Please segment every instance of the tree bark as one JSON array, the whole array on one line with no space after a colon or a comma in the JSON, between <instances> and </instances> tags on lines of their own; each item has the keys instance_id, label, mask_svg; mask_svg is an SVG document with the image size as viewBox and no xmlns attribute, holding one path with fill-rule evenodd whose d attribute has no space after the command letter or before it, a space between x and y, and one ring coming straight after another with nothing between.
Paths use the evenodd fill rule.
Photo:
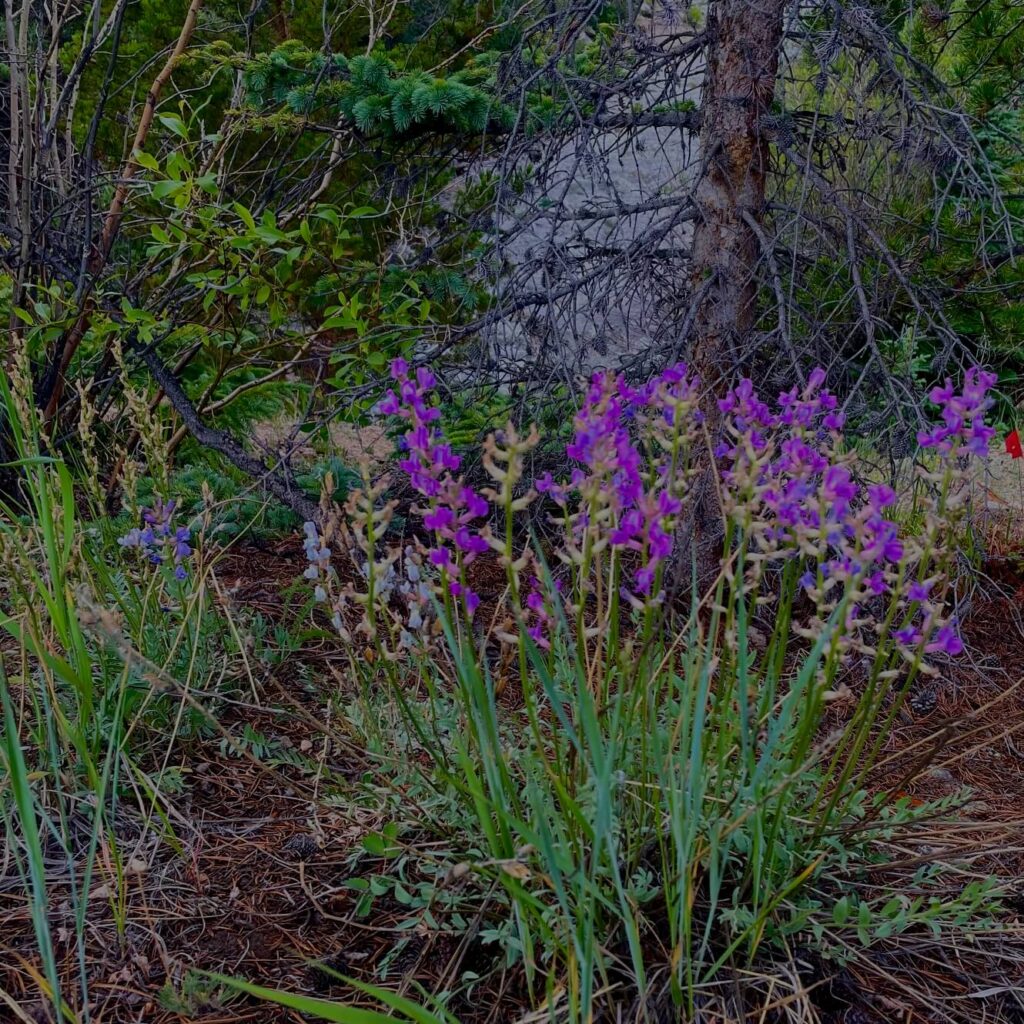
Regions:
<instances>
[{"instance_id":1,"label":"tree bark","mask_svg":"<svg viewBox=\"0 0 1024 1024\"><path fill-rule=\"evenodd\" d=\"M708 55L700 118L700 176L695 189L696 220L692 246L690 287L697 300L691 347L691 367L701 378L705 393L705 412L711 437L715 438L720 422L717 400L729 383L732 369L744 352L755 324L758 290L757 267L760 257L769 146L763 123L774 99L787 0L710 0L707 23ZM680 548L695 560L699 582L705 584L718 572L721 522L710 456L705 471L698 475L692 534ZM687 579L691 565L683 565Z\"/></svg>"},{"instance_id":2,"label":"tree bark","mask_svg":"<svg viewBox=\"0 0 1024 1024\"><path fill-rule=\"evenodd\" d=\"M695 315L694 369L701 373L705 386L717 394L728 377L731 356L739 354L754 325L757 295L756 268L760 253L758 230L764 218L766 178L770 147L760 124L769 111L775 92L787 0L711 0L708 15L709 51L701 114L701 175L694 194L698 215L693 237L691 286L695 293L708 279L714 279Z\"/></svg>"}]
</instances>

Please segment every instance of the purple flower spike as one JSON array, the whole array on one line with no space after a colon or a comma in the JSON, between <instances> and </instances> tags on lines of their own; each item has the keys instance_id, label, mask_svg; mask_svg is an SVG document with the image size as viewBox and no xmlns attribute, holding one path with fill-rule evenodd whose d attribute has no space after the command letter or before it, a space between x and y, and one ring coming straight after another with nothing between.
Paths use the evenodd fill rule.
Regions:
<instances>
[{"instance_id":1,"label":"purple flower spike","mask_svg":"<svg viewBox=\"0 0 1024 1024\"><path fill-rule=\"evenodd\" d=\"M835 396L824 389L824 375L815 371L803 391L796 387L780 395L778 416L768 411L748 382L742 382L720 402L726 439L721 446L723 505L764 560L807 559L807 569L797 582L815 603L823 620L845 595L855 609L844 622L842 642L854 649L869 649L871 631L865 630L881 597L910 612L890 636L908 658L937 653L957 654L963 645L954 629L939 618L940 609L931 594L932 581L913 582L913 573L925 569L917 543L901 538L897 524L887 517L898 496L887 484L860 486L839 453L841 419ZM990 433L981 418L989 403L986 393L994 378L976 370L968 375L961 395L949 383L933 392L932 399L943 405L942 423L928 431L928 442L944 453L969 454L987 444Z\"/></svg>"},{"instance_id":2,"label":"purple flower spike","mask_svg":"<svg viewBox=\"0 0 1024 1024\"><path fill-rule=\"evenodd\" d=\"M187 526L173 527L173 518L177 502L173 500L166 502L157 497L152 508L146 507L141 510L142 528L136 527L117 540L122 548L134 548L153 565L174 564L174 576L179 580L186 580L188 575L185 563L194 554L190 543L192 530Z\"/></svg>"},{"instance_id":3,"label":"purple flower spike","mask_svg":"<svg viewBox=\"0 0 1024 1024\"><path fill-rule=\"evenodd\" d=\"M639 390L630 387L621 375L602 371L593 376L580 409L574 420L575 435L565 450L571 459L581 464L572 471L568 485L558 485L547 474L535 483L538 492L550 495L560 506L567 509L569 489L580 492L580 505L567 519L577 540L589 532L595 543L603 538L614 547L639 552L642 563L634 575L635 594L629 594L630 600L645 601L657 598L653 592L659 564L672 553L675 518L681 510L678 453L681 446L688 446L698 417L699 382L680 361ZM666 461L652 465L643 456L634 438L645 430L649 440L657 439L657 451ZM668 452L677 452L671 459L663 454Z\"/></svg>"},{"instance_id":4,"label":"purple flower spike","mask_svg":"<svg viewBox=\"0 0 1024 1024\"><path fill-rule=\"evenodd\" d=\"M598 373L593 377L582 408L575 418L575 438L565 448L570 458L582 464L587 472L577 485L581 491L606 489L613 511L619 512L634 505L643 491L640 454L633 444L623 421L628 408L638 395L627 387L622 377L607 373Z\"/></svg>"},{"instance_id":5,"label":"purple flower spike","mask_svg":"<svg viewBox=\"0 0 1024 1024\"><path fill-rule=\"evenodd\" d=\"M994 403L988 392L997 383L996 374L974 367L967 371L961 393L956 393L951 379L947 378L944 385L933 389L929 396L933 404L939 406L942 423L918 434L918 441L922 448L933 448L946 459L962 455L971 455L983 458L987 456L989 444L995 433L994 429L984 423L984 414Z\"/></svg>"},{"instance_id":6,"label":"purple flower spike","mask_svg":"<svg viewBox=\"0 0 1024 1024\"><path fill-rule=\"evenodd\" d=\"M436 542L429 552L430 562L446 572L454 570L458 564L466 565L489 548L472 521L488 515L489 506L486 500L453 476L461 467L461 458L454 453L436 424L440 417L440 410L429 402L437 381L432 372L421 366L411 378L408 362L400 358L393 361L391 371L397 385L378 406L378 411L405 421L408 428L398 444L405 456L397 464L406 473L414 489L428 500L428 507L423 513L424 526L435 534ZM467 609L470 613L476 605L467 600Z\"/></svg>"},{"instance_id":7,"label":"purple flower spike","mask_svg":"<svg viewBox=\"0 0 1024 1024\"><path fill-rule=\"evenodd\" d=\"M527 616L527 634L540 649L547 651L551 649L551 639L555 626L555 620L549 609L549 604L541 581L535 576L530 579L530 589L525 601ZM556 593L559 588L556 583Z\"/></svg>"}]
</instances>

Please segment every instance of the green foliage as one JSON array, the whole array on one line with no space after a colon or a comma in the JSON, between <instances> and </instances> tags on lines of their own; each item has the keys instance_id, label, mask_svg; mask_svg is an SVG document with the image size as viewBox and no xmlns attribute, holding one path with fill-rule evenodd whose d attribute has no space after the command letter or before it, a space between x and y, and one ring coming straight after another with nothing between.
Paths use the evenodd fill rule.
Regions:
<instances>
[{"instance_id":1,"label":"green foliage","mask_svg":"<svg viewBox=\"0 0 1024 1024\"><path fill-rule=\"evenodd\" d=\"M31 897L34 931L47 984L40 989L59 1020L75 1020L72 1004L88 1004L88 978L57 972L56 939L46 917L57 885L69 909L71 940L83 963L90 901L107 900L123 935L127 854L115 829L122 789L126 784L146 805L145 817L161 816L159 791L166 766L159 757L144 767L127 747L127 737L148 720L161 720L160 684L172 678L184 687L216 677L202 674L218 656L209 627L212 621L202 587L188 595L169 589L159 573L133 575L121 571L120 551L109 530L88 529L80 513L81 500L68 464L47 452L21 352L15 356L10 375L0 376L0 419L5 425L21 475L20 505L0 499L0 556L5 584L0 603L0 630L7 639L0 656L0 703L4 709L0 741L0 809L5 829L4 844ZM102 866L105 886L94 885ZM45 836L47 860L40 854Z\"/></svg>"},{"instance_id":2,"label":"green foliage","mask_svg":"<svg viewBox=\"0 0 1024 1024\"><path fill-rule=\"evenodd\" d=\"M314 1018L336 1024L410 1024L457 1024L456 1020L441 1008L436 1012L428 1011L413 1001L388 990L349 979L345 979L351 986L361 993L372 997L396 1012L391 1014L332 1003L326 1000L285 992L251 984L237 979L214 975L215 979L235 989L263 1000L294 1009Z\"/></svg>"},{"instance_id":3,"label":"green foliage","mask_svg":"<svg viewBox=\"0 0 1024 1024\"><path fill-rule=\"evenodd\" d=\"M1008 0L998 0L980 5L956 1L941 19L930 18L924 8L906 30L915 52L935 67L972 120L970 126L980 146L984 170L1003 198L1001 208L940 183L944 200L936 218L921 225L922 233L942 243L929 245L922 269L924 275L955 282L957 291L949 306L949 321L974 353L985 354L1002 369L1003 380L1016 392L1024 366L1024 265L1020 257L1024 249L1024 150L1020 147L1024 131L1021 103L1024 93L1020 75L1020 54L1024 39L1024 11Z\"/></svg>"},{"instance_id":4,"label":"green foliage","mask_svg":"<svg viewBox=\"0 0 1024 1024\"><path fill-rule=\"evenodd\" d=\"M187 520L204 519L207 523L205 534L223 544L243 537L262 540L293 532L301 526L299 518L290 510L258 493L245 495L248 482L238 471L216 459L206 458L193 462L189 462L174 471L169 478L168 491L174 495L183 518ZM359 480L358 472L335 457L317 461L296 475L296 482L313 502L322 496L326 477L329 473L335 485L330 497L334 502L343 503ZM158 489L151 477L139 481L138 500L140 505L151 505ZM122 533L135 524L133 510L126 510L112 523L111 530Z\"/></svg>"},{"instance_id":5,"label":"green foliage","mask_svg":"<svg viewBox=\"0 0 1024 1024\"><path fill-rule=\"evenodd\" d=\"M422 70L399 72L395 63L380 54L367 54L346 58L338 54L327 58L292 39L268 54L260 55L246 66L244 76L250 101L262 107L268 104L285 105L292 113L306 117L315 113L342 116L363 133L399 137L418 131L448 130L473 134L502 127L511 117L509 109L494 100L486 87L493 85L493 61L484 56L468 61L467 66L442 79Z\"/></svg>"},{"instance_id":6,"label":"green foliage","mask_svg":"<svg viewBox=\"0 0 1024 1024\"><path fill-rule=\"evenodd\" d=\"M157 994L157 1002L163 1009L189 1017L215 1010L221 1009L238 998L237 989L209 977L193 969L187 969L178 987L168 981Z\"/></svg>"}]
</instances>

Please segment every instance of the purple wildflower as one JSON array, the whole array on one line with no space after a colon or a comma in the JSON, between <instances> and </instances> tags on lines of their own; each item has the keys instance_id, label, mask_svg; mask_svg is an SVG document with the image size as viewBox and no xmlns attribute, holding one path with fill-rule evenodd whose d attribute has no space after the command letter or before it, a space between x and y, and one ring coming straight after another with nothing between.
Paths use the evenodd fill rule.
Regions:
<instances>
[{"instance_id":1,"label":"purple wildflower","mask_svg":"<svg viewBox=\"0 0 1024 1024\"><path fill-rule=\"evenodd\" d=\"M698 380L690 375L685 363L676 363L639 390L630 387L621 375L602 371L593 376L580 409L574 420L574 438L567 446L567 455L580 464L571 474L568 484L558 484L547 474L534 484L567 510L569 489L578 491L581 499L577 510L566 517L573 535L572 546L589 533L594 544L604 540L615 548L640 552L642 563L634 576L634 590L645 599L651 599L658 566L672 551L675 519L682 507L678 492L683 478L680 449L689 443L689 434L700 420ZM636 442L645 435L663 458L653 462L644 458Z\"/></svg>"},{"instance_id":2,"label":"purple wildflower","mask_svg":"<svg viewBox=\"0 0 1024 1024\"><path fill-rule=\"evenodd\" d=\"M600 492L608 499L608 503L617 514L635 505L643 491L640 454L634 445L624 422L625 414L639 396L626 385L623 378L609 373L594 374L582 407L574 420L575 436L565 449L569 457L582 464L585 469L574 474L573 483L589 498Z\"/></svg>"},{"instance_id":3,"label":"purple wildflower","mask_svg":"<svg viewBox=\"0 0 1024 1024\"><path fill-rule=\"evenodd\" d=\"M428 553L429 561L447 574L465 566L489 548L488 542L473 522L488 515L489 506L486 500L454 476L461 466L461 460L446 441L437 423L441 410L428 403L437 380L430 371L421 366L412 377L407 361L397 358L390 367L398 390L391 389L378 407L378 412L404 420L408 428L401 441L401 448L406 455L397 464L407 475L412 485L429 503L422 512L424 525L435 535L435 543ZM469 615L479 604L479 597L471 589L460 584L450 584L449 592L462 598Z\"/></svg>"},{"instance_id":4,"label":"purple wildflower","mask_svg":"<svg viewBox=\"0 0 1024 1024\"><path fill-rule=\"evenodd\" d=\"M859 489L852 481L850 472L846 467L839 465L830 465L825 472L822 483L821 495L830 508L835 519L840 520L845 518L853 501L857 497Z\"/></svg>"},{"instance_id":5,"label":"purple wildflower","mask_svg":"<svg viewBox=\"0 0 1024 1024\"><path fill-rule=\"evenodd\" d=\"M547 651L551 649L551 640L556 624L543 585L537 576L532 576L530 582L530 588L525 601L527 622L527 634L540 649ZM557 594L561 589L561 581L555 581L554 587Z\"/></svg>"},{"instance_id":6,"label":"purple wildflower","mask_svg":"<svg viewBox=\"0 0 1024 1024\"><path fill-rule=\"evenodd\" d=\"M172 500L165 503L158 496L153 506L141 509L142 528L135 527L118 539L118 545L125 549L134 548L153 565L160 565L170 561L174 566L174 575L179 580L186 580L188 574L185 564L194 552L189 543L192 531L186 526L173 527L173 518L177 502Z\"/></svg>"},{"instance_id":7,"label":"purple wildflower","mask_svg":"<svg viewBox=\"0 0 1024 1024\"><path fill-rule=\"evenodd\" d=\"M911 624L894 631L893 636L902 646L909 648L914 648L921 642L922 636L921 630Z\"/></svg>"},{"instance_id":8,"label":"purple wildflower","mask_svg":"<svg viewBox=\"0 0 1024 1024\"><path fill-rule=\"evenodd\" d=\"M875 596L880 596L885 594L888 590L884 572L880 570L877 570L865 579L866 584L871 593Z\"/></svg>"},{"instance_id":9,"label":"purple wildflower","mask_svg":"<svg viewBox=\"0 0 1024 1024\"><path fill-rule=\"evenodd\" d=\"M964 454L986 458L989 444L996 431L984 423L984 414L994 403L988 392L997 382L997 375L974 367L967 371L961 392L956 392L951 380L947 378L944 385L933 389L929 397L933 404L939 406L942 422L918 434L918 441L922 448L935 448L942 457L950 458Z\"/></svg>"},{"instance_id":10,"label":"purple wildflower","mask_svg":"<svg viewBox=\"0 0 1024 1024\"><path fill-rule=\"evenodd\" d=\"M955 657L963 651L963 642L951 624L948 623L939 627L926 645L925 652L929 654L940 653Z\"/></svg>"}]
</instances>

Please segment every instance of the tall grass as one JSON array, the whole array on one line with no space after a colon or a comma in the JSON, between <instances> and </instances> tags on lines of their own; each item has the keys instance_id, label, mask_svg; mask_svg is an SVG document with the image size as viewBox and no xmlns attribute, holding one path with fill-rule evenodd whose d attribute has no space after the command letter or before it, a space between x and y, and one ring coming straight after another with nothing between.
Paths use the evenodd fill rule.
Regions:
<instances>
[{"instance_id":1,"label":"tall grass","mask_svg":"<svg viewBox=\"0 0 1024 1024\"><path fill-rule=\"evenodd\" d=\"M92 508L87 493L77 489L68 464L48 449L33 405L25 366L0 380L0 419L15 457L6 465L18 482L15 494L0 503L0 563L5 584L0 600L0 631L8 640L0 646L0 697L4 727L0 740L0 811L4 819L7 846L24 881L43 972L35 977L43 1000L52 1006L55 1020L90 1020L86 928L91 893L103 892L123 937L128 859L115 826L127 782L143 803L136 809L147 828L155 815L159 829L169 828L159 805L158 779L141 768L128 744L129 734L154 701L151 688L97 631L87 628L100 612L133 645L166 663L184 664L183 682L195 671L203 600L200 590L182 604L173 626L163 609L166 598L154 577L140 581L119 571L116 541L102 519L84 520L79 510ZM56 952L50 919L57 894L70 905L74 932L74 966ZM156 635L147 625L156 618L162 621ZM102 863L103 885L96 884Z\"/></svg>"},{"instance_id":2,"label":"tall grass","mask_svg":"<svg viewBox=\"0 0 1024 1024\"><path fill-rule=\"evenodd\" d=\"M583 660L567 622L549 653L531 645L516 710L501 706L487 660L447 632L454 682L429 659L418 664L427 699L411 698L406 679L386 690L401 712L398 722L379 710L363 720L389 723L378 737L378 750L399 753L403 764L425 763L423 786L444 789L427 828L450 837L451 822L471 821L474 831L455 842L483 887L487 877L501 885L508 916L504 941L518 955L535 998L563 1020L587 1021L603 1007L630 1005L643 1015L673 1004L690 1020L702 989L783 955L788 946L829 930L859 944L859 932L889 936L923 925L934 908L916 888L891 906L889 895L851 899L849 884L885 861L885 843L898 835L909 842L916 822L931 822L938 809L867 791L861 776L869 762L858 758L856 772L835 772L835 753L868 720L884 726L892 694L877 685L848 724L830 733L824 725L840 662L826 634L793 657L788 616L781 615L765 650L753 650L745 605L721 583L707 618L695 614L675 635L661 624L606 657L607 693L595 693L593 663ZM975 884L942 908L943 920L986 920L994 904L991 887Z\"/></svg>"}]
</instances>

